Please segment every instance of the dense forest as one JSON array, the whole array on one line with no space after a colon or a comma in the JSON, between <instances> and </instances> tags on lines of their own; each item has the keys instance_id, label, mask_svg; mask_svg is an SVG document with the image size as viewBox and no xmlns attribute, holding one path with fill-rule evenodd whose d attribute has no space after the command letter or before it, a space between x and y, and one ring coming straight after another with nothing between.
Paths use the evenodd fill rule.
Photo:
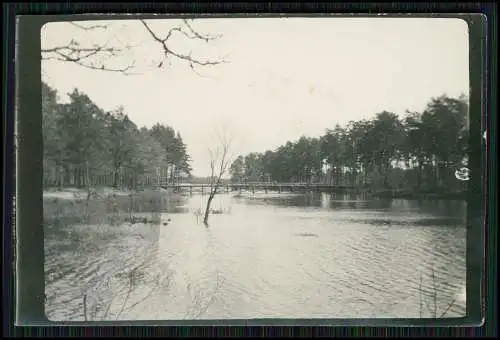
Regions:
<instances>
[{"instance_id":1,"label":"dense forest","mask_svg":"<svg viewBox=\"0 0 500 340\"><path fill-rule=\"evenodd\" d=\"M398 189L422 192L456 192L464 189L464 182L456 180L454 172L467 164L468 124L468 101L466 97L452 98L444 95L430 100L423 112L408 112L402 117L387 111L376 114L371 120L351 121L344 126L338 125L318 137L301 137L297 140L280 146L274 150L238 156L230 166L231 182L317 182L377 190L382 189ZM101 185L132 188L152 185L164 180L174 183L182 176L189 176L191 171L190 158L181 135L169 126L158 123L151 128L139 127L129 118L121 106L109 112L100 108L85 94L76 89L69 96L69 103L60 103L57 91L42 82L43 141L44 145L44 187L77 186L82 187Z\"/></svg>"},{"instance_id":2,"label":"dense forest","mask_svg":"<svg viewBox=\"0 0 500 340\"><path fill-rule=\"evenodd\" d=\"M76 89L69 94L69 103L60 103L57 91L42 81L42 109L44 154L43 158L44 180L44 187L62 187L66 186L85 187L100 185L121 188L133 188L155 184L161 181L175 182L181 176L188 176L191 170L190 159L180 133L169 126L158 124L149 129L145 127L140 128L128 117L122 106L108 112L100 108L85 94Z\"/></svg>"},{"instance_id":3,"label":"dense forest","mask_svg":"<svg viewBox=\"0 0 500 340\"><path fill-rule=\"evenodd\" d=\"M328 129L324 135L316 138L302 137L293 142L288 142L274 150L240 156L233 161L230 171L232 181L318 182L378 190L392 189L409 190L421 192L458 192L464 189L464 183L455 178L454 172L467 164L468 126L468 101L466 97L452 98L444 95L430 100L423 112L406 112L403 118L392 112L383 112L376 114L371 120L352 121L344 126L337 125L332 129Z\"/></svg>"}]
</instances>

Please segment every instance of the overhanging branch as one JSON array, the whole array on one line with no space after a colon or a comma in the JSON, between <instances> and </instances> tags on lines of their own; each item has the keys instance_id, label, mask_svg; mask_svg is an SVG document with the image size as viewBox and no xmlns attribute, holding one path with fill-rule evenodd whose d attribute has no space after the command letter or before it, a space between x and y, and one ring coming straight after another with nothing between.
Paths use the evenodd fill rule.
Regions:
<instances>
[{"instance_id":1,"label":"overhanging branch","mask_svg":"<svg viewBox=\"0 0 500 340\"><path fill-rule=\"evenodd\" d=\"M80 29L85 30L103 29L107 29L109 25L99 25L83 26L74 22L68 22L72 25Z\"/></svg>"},{"instance_id":2,"label":"overhanging branch","mask_svg":"<svg viewBox=\"0 0 500 340\"><path fill-rule=\"evenodd\" d=\"M118 57L124 54L132 46L122 46L112 47L107 43L83 47L76 41L72 39L67 45L58 46L41 49L41 56L42 60L55 60L63 62L70 62L89 69L128 74L133 74L129 72L135 68L135 61L126 66L120 67L113 66L111 58ZM153 40L161 45L163 53L163 59L159 62L158 67L163 67L164 61L172 57L176 58L187 63L192 71L201 76L196 70L196 67L214 66L226 62L224 58L214 60L210 59L204 59L193 56L191 51L188 53L181 53L172 49L168 43L175 33L181 34L188 39L196 39L208 42L218 38L222 35L210 35L196 31L186 19L182 20L182 24L168 30L166 35L163 39L159 33L155 32L145 20L140 19L140 21ZM73 26L84 31L107 30L110 25L92 25L86 26L80 23L72 22L68 22ZM116 38L120 44L120 40Z\"/></svg>"},{"instance_id":3,"label":"overhanging branch","mask_svg":"<svg viewBox=\"0 0 500 340\"><path fill-rule=\"evenodd\" d=\"M156 34L146 22L145 20L141 19L141 22L153 39L161 45L164 55L164 59L159 63L158 67L162 66L164 60L171 56L183 61L187 62L192 70L195 71L195 66L212 66L227 62L223 59L212 60L208 59L204 60L192 56L192 52L187 53L189 54L184 54L173 51L167 44L168 40L172 37L173 32L179 32L188 37L192 39L199 39L207 41L215 39L218 37L207 36L209 35L203 35L197 32L184 20L185 25L188 27L193 36L189 36L189 35L181 29L183 28L178 26L169 30L165 38L160 38L158 34Z\"/></svg>"}]
</instances>

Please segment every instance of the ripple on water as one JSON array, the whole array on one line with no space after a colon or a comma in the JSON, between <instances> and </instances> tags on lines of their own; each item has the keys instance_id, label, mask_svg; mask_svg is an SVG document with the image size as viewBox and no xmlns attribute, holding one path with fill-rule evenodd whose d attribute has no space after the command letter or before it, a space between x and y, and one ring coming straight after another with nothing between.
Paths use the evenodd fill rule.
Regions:
<instances>
[{"instance_id":1,"label":"ripple on water","mask_svg":"<svg viewBox=\"0 0 500 340\"><path fill-rule=\"evenodd\" d=\"M88 318L93 314L92 310L99 311L99 304L112 299L105 295L120 295L127 290L126 285L115 276L118 272L129 269L147 253L150 243L138 241L137 235L130 235L120 238L120 234L124 234L123 230L118 230L111 226L101 226L97 228L92 226L74 226L73 233L78 235L79 243L74 244L71 249L60 249L49 231L46 235L46 247L50 250L46 252L47 302L46 309L48 317L52 320L80 320L84 319L83 296L87 295ZM116 231L115 239L106 239L105 243L101 237L103 233L111 234ZM145 229L141 231L145 236L144 241L151 231ZM62 263L66 269L63 273L59 267Z\"/></svg>"},{"instance_id":2,"label":"ripple on water","mask_svg":"<svg viewBox=\"0 0 500 340\"><path fill-rule=\"evenodd\" d=\"M265 200L261 197L232 199L226 196L216 203L224 208L231 206L231 213L211 217L210 228L205 228L189 211L200 206L199 196L193 196L185 205L169 216L173 222L154 231L145 225L90 228L86 226L70 226L72 237L64 241L49 232L46 241L47 311L50 319L83 320L82 292L94 289L93 298L88 301L95 318L146 319L325 317L416 317L431 315L435 299L437 314L447 311L446 316L464 315L465 300L461 290L465 283L465 229L455 217L444 218L449 209L435 213L427 207L421 209L412 204L383 205L366 202L317 202L313 199L306 202L316 207L307 207L298 195L281 200L279 195Z\"/></svg>"}]
</instances>

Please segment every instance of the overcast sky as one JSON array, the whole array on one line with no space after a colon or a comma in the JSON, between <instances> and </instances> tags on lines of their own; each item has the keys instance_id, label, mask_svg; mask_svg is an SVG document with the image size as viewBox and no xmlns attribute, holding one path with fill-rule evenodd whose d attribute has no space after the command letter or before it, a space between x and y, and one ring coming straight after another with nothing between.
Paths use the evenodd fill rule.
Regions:
<instances>
[{"instance_id":1,"label":"overcast sky","mask_svg":"<svg viewBox=\"0 0 500 340\"><path fill-rule=\"evenodd\" d=\"M122 105L135 123L149 127L158 122L170 125L181 133L192 157L195 175L207 175L209 167L207 149L214 142L213 131L223 126L233 138L232 152L236 155L273 149L289 140L297 140L301 135L319 136L327 129L346 122L370 117L384 109L403 115L406 109L422 111L429 98L443 94L454 96L469 92L468 62L468 26L460 19L322 18L227 18L197 20L191 25L201 32L223 35L210 43L188 41L179 34L172 42L172 48L186 54L190 51L201 59L224 57L230 62L207 69L197 69L203 77L192 72L188 65L174 60L161 69L154 67L162 59L161 47L152 40L139 21L114 21L107 30L84 31L65 23L51 23L42 29L42 49L64 44L75 38L81 45L88 45L91 41L134 44L134 48L124 58L113 61L118 67L134 59L141 74L132 76L85 69L75 65L53 61L42 61L43 80L60 92L61 100L65 100L64 94L76 87L85 93L103 109L110 110ZM151 25L162 36L178 22L171 20L154 20Z\"/></svg>"}]
</instances>

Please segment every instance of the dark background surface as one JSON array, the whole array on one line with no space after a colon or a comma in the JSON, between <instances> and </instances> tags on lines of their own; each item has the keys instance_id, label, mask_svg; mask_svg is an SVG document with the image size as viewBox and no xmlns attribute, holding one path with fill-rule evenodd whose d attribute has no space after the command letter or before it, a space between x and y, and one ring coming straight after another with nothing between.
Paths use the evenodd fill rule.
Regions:
<instances>
[{"instance_id":1,"label":"dark background surface","mask_svg":"<svg viewBox=\"0 0 500 340\"><path fill-rule=\"evenodd\" d=\"M9 5L8 20L4 20L9 36L4 38L4 45L9 44L5 51L9 69L4 74L4 84L9 86L7 94L8 113L5 120L4 164L14 165L13 147L14 105L14 76L18 82L17 100L18 112L17 125L18 141L17 184L17 234L19 245L17 278L12 275L13 244L9 242L4 248L4 277L10 277L9 281L4 280L4 294L8 294L4 304L4 330L8 329L7 321L11 326L15 320L14 307L14 279L18 280L17 324L48 325L44 313L44 271L42 185L41 87L40 56L40 26L49 21L49 17L35 16L19 18L18 35L19 42L15 72L13 67L14 49L15 14L94 12L113 12L158 11L158 7L145 4L134 8L121 4L94 4L90 6L69 3L62 5L45 4L37 6ZM494 112L493 104L487 108L485 93L486 85L496 85L491 78L487 78L485 66L486 52L493 51L491 39L486 42L484 35L487 28L484 16L468 16L470 44L470 149L469 164L471 171L468 202L468 247L467 318L459 320L299 320L207 321L188 322L193 325L299 325L316 326L328 324L342 326L341 332L346 335L343 326L383 326L479 324L483 317L482 290L484 290L483 273L487 269L488 319L494 323L488 323L489 332L496 332L495 323L491 317L496 311L496 299L492 281L496 264L492 246L496 240L496 220L493 214L488 215L488 247L487 268L484 263L485 188L491 188L492 182L485 186L485 176L497 175L491 158L487 161L482 142L481 126L493 118L484 116L485 111ZM378 12L382 7L385 12L422 12L421 16L428 16L423 11L446 12L483 12L489 8L489 14L493 10L485 4L432 4L415 5L405 4L384 6L347 4L316 4L283 7L277 4L270 6L253 4L245 9L245 4L233 5L227 4L205 9L206 12L295 12L317 12ZM11 211L10 201L14 190L13 180L15 166L5 168L4 202L7 211ZM188 4L186 9L175 5L167 10L172 13L201 12L201 7ZM4 240L8 241L12 231L13 214L5 214ZM489 207L495 207L496 189L489 192ZM487 134L491 144L496 139L491 126ZM497 23L493 19L488 21L490 39L493 32L492 25ZM165 322L165 326L179 324L178 322ZM490 143L490 156L495 150ZM497 68L490 64L491 72ZM129 321L120 325L133 325ZM157 5L165 11L165 5ZM490 62L496 62L496 58L490 58ZM416 332L422 328L411 328ZM6 319L10 310L10 320ZM145 322L137 322L138 327Z\"/></svg>"}]
</instances>

